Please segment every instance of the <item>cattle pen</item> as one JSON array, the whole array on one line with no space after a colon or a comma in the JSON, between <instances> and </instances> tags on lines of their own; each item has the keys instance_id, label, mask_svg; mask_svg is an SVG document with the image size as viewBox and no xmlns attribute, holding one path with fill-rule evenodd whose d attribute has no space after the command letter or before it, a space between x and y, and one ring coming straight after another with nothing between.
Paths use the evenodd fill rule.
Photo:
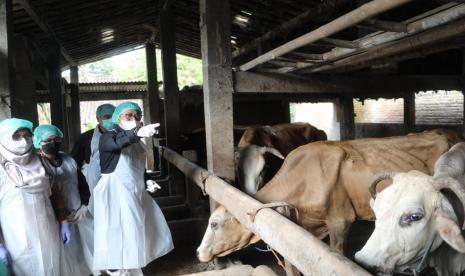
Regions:
<instances>
[{"instance_id":1,"label":"cattle pen","mask_svg":"<svg viewBox=\"0 0 465 276\"><path fill-rule=\"evenodd\" d=\"M221 179L198 166L171 150L162 146L158 146L162 156L193 180L203 191L216 201L224 206L242 223L248 228L263 239L268 244L275 249L287 260L297 267L299 271L307 275L370 275L370 274L333 250L302 228L256 200L237 189Z\"/></svg>"},{"instance_id":2,"label":"cattle pen","mask_svg":"<svg viewBox=\"0 0 465 276\"><path fill-rule=\"evenodd\" d=\"M213 267L199 267L195 249L209 229L209 218L218 206L224 206L246 231L250 231L285 259L284 270L276 265L272 253L260 256L255 250L245 258L244 264L259 265L262 259L280 275L370 275L372 269L355 263L353 253L361 248L355 242L365 242L372 232L373 222L362 224L343 249L329 246L331 236L322 238L288 216L294 205L288 202L263 203L241 186L245 173L240 166L242 150L238 145L247 130L256 130L255 142L264 153L254 161L262 166L260 173L249 178L266 186L288 158L287 153L270 154L277 144L288 146L290 152L307 144L328 140L327 145L341 141L398 136L440 128L456 133L462 140L465 132L465 0L97 0L0 0L0 120L11 117L24 118L37 125L49 122L64 131L62 151L69 152L82 133L89 113L88 107L105 102L136 101L142 106L144 124L160 122L159 132L145 142L147 153L146 178L157 182L163 188L152 195L166 217L174 239L175 249L170 261L160 258L144 271L147 275L168 276L206 271ZM85 65L138 50L143 52L143 69L136 80L99 79L93 82L83 82ZM191 68L180 68L180 55L198 60L202 82L180 88L180 70L195 71ZM290 143L292 134L278 132L283 125L312 124L325 134L317 138L308 136L297 143ZM296 202L315 202L327 205L333 194L324 199L309 196L306 189L310 183L298 180L288 184ZM368 208L368 188L353 193L356 200L344 206ZM224 255L220 252L208 265L221 269ZM353 149L343 160L359 161L365 158ZM361 179L376 172L365 169L353 174ZM423 159L417 169L430 173ZM175 268L185 264L189 268L180 273ZM392 158L404 161L412 157L399 155ZM177 254L185 254L189 260L177 260ZM340 173L323 171L326 178ZM134 60L126 60L122 67L129 67ZM331 154L321 154L319 162ZM165 269L158 273L158 265ZM382 152L393 152L390 147Z\"/></svg>"}]
</instances>

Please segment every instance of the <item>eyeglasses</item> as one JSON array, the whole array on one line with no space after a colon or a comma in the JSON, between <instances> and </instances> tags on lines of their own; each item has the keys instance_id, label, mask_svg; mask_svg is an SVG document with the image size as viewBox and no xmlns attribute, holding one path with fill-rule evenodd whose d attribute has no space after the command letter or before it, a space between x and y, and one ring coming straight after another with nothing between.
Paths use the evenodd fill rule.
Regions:
<instances>
[{"instance_id":1,"label":"eyeglasses","mask_svg":"<svg viewBox=\"0 0 465 276\"><path fill-rule=\"evenodd\" d=\"M136 120L141 120L141 115L137 113L124 113L120 115L120 119L121 117L127 119L125 120L130 120L134 118Z\"/></svg>"}]
</instances>

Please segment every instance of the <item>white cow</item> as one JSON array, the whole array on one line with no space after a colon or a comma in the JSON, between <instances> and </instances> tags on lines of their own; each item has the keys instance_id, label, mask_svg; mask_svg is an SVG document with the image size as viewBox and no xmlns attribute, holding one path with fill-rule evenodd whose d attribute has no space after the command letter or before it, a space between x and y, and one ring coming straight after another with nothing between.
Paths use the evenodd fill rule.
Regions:
<instances>
[{"instance_id":1,"label":"white cow","mask_svg":"<svg viewBox=\"0 0 465 276\"><path fill-rule=\"evenodd\" d=\"M465 241L462 235L453 206L460 206L456 210L457 214L463 212L465 201L465 190L464 186L451 177L437 179L418 171L411 171L407 173L384 174L376 178L370 186L372 197L371 205L376 215L376 221L375 230L363 248L355 254L355 259L363 265L383 273L392 273L396 271L413 270L418 272L428 265L434 267L439 275L458 275L465 270ZM393 183L376 195L376 186L379 182L392 178ZM457 197L447 197L440 191L446 189L452 191Z\"/></svg>"}]
</instances>

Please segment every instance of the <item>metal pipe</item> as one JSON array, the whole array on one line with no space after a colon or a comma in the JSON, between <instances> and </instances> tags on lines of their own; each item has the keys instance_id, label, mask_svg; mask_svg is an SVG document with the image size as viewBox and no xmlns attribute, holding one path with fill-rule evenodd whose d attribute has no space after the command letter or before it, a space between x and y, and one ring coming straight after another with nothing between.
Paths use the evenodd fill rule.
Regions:
<instances>
[{"instance_id":1,"label":"metal pipe","mask_svg":"<svg viewBox=\"0 0 465 276\"><path fill-rule=\"evenodd\" d=\"M370 274L322 242L307 231L279 214L273 210L269 209L264 209L257 214L253 223L246 213L256 209L262 205L262 203L240 191L206 170L200 167L168 148L160 147L164 158L175 166L194 181L198 186L204 189L212 197L224 206L244 225L250 230L261 237L266 243L276 250L301 271L305 275L357 275L361 276Z\"/></svg>"},{"instance_id":2,"label":"metal pipe","mask_svg":"<svg viewBox=\"0 0 465 276\"><path fill-rule=\"evenodd\" d=\"M412 1L413 0L373 0L346 14L306 34L284 44L254 59L239 67L240 71L247 71L259 65L283 55L308 44L330 36L336 33L381 13Z\"/></svg>"}]
</instances>

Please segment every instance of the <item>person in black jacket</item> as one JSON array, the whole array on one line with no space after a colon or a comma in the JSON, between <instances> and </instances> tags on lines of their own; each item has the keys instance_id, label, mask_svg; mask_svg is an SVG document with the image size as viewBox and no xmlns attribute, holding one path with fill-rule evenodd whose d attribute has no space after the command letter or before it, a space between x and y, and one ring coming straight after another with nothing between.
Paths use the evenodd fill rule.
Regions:
<instances>
[{"instance_id":1,"label":"person in black jacket","mask_svg":"<svg viewBox=\"0 0 465 276\"><path fill-rule=\"evenodd\" d=\"M93 190L97 184L101 176L100 167L99 142L102 134L114 128L111 118L116 106L109 104L103 104L98 107L96 113L98 124L94 129L86 132L81 135L74 145L71 155L76 162L78 167L78 175L79 191L81 195L82 206L75 215L75 220L79 223L82 239L85 246L84 255L87 264L91 269L93 265L93 246L94 242L93 219L93 197L92 199ZM99 271L93 271L93 275L99 275Z\"/></svg>"},{"instance_id":2,"label":"person in black jacket","mask_svg":"<svg viewBox=\"0 0 465 276\"><path fill-rule=\"evenodd\" d=\"M173 249L173 244L170 231L160 208L146 190L144 178L146 159L145 146L141 140L142 137L150 137L154 135L159 124L150 124L146 126L141 126L141 109L136 103L130 102L121 103L116 109L112 117L115 128L101 136L99 146L101 171L102 175L93 193L94 203L94 270L106 270L111 275L131 275L136 276L143 275L141 269L153 260L166 254Z\"/></svg>"},{"instance_id":3,"label":"person in black jacket","mask_svg":"<svg viewBox=\"0 0 465 276\"><path fill-rule=\"evenodd\" d=\"M83 173L78 173L79 185L79 189L81 193L87 195L87 198L83 199L83 204L88 205L90 194L90 187L94 187L100 177L100 172L98 154L98 144L101 134L113 128L113 124L111 121L111 117L115 109L115 106L111 104L105 104L98 106L96 112L96 116L98 124L95 128L85 132L80 135L74 144L71 155L78 165L78 169ZM95 159L95 166L90 165L92 155Z\"/></svg>"}]
</instances>

